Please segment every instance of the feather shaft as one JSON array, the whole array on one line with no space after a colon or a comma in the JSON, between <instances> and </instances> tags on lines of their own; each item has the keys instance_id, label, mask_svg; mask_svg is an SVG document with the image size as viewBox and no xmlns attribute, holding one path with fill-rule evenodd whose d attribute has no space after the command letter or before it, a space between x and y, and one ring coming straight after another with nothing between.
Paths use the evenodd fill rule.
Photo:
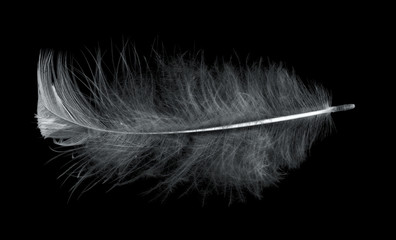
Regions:
<instances>
[{"instance_id":1,"label":"feather shaft","mask_svg":"<svg viewBox=\"0 0 396 240\"><path fill-rule=\"evenodd\" d=\"M223 126L208 128L198 129L179 131L159 132L137 133L138 134L175 134L190 133L194 133L214 131L242 128L255 126L274 123L278 122L287 121L303 118L324 114L341 111L344 111L352 109L355 107L354 104L344 104L344 105L329 107L325 109L314 111L284 116L267 119L255 121L241 123ZM135 134L133 133L125 133L128 134Z\"/></svg>"},{"instance_id":2,"label":"feather shaft","mask_svg":"<svg viewBox=\"0 0 396 240\"><path fill-rule=\"evenodd\" d=\"M105 129L95 128L77 123L73 121L73 123L85 128L97 131L111 133L119 134L144 135L153 135L176 134L181 134L196 133L218 131L234 129L250 127L280 122L293 120L297 119L310 117L318 115L325 114L353 109L355 107L354 104L345 104L343 105L330 107L320 110L290 115L260 120L241 123L222 126L208 128L196 129L177 131L150 132L129 132L117 131ZM71 118L72 117L68 110L62 105ZM58 101L62 104L61 100ZM55 88L54 91L56 93Z\"/></svg>"}]
</instances>

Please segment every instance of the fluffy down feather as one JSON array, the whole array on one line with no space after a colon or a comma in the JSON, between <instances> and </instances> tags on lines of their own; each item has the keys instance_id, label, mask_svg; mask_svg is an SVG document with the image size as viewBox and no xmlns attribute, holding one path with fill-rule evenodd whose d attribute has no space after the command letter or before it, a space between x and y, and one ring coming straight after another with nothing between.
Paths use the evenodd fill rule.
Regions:
<instances>
[{"instance_id":1,"label":"fluffy down feather","mask_svg":"<svg viewBox=\"0 0 396 240\"><path fill-rule=\"evenodd\" d=\"M54 52L43 52L40 56L38 67L38 88L39 96L36 116L41 133L46 138L53 138L58 145L72 147L74 159L67 173L78 177L76 186L86 181L90 182L89 186L106 181L116 185L128 183L144 177L158 178L157 190L161 193L168 193L180 184L189 189L196 188L204 194L215 192L228 193L242 200L247 191L260 198L263 188L278 181L286 169L297 167L305 158L314 141L329 131L331 124L330 113L296 120L229 130L194 133L166 134L151 134L162 132L207 128L325 109L330 106L330 94L320 86L312 83L308 85L301 82L297 76L278 65L262 66L261 61L249 66L236 66L229 62L216 63L211 66L205 64L202 57L180 55L171 58L155 56L155 67L142 66L137 54L131 62L124 50L112 67L104 66L101 53L94 60L94 68L84 72L81 67L68 61L64 55L54 56Z\"/></svg>"}]
</instances>

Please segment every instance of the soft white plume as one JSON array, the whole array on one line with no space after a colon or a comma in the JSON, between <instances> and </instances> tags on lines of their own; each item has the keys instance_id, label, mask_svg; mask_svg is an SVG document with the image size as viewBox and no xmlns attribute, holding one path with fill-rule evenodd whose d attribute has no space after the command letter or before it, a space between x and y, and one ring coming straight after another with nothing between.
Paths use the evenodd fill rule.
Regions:
<instances>
[{"instance_id":1,"label":"soft white plume","mask_svg":"<svg viewBox=\"0 0 396 240\"><path fill-rule=\"evenodd\" d=\"M243 199L245 189L260 198L263 188L278 181L287 168L296 168L306 157L308 151L315 140L327 133L331 125L330 112L351 109L352 104L332 109L330 94L319 85L315 84L306 85L281 66L271 65L266 68L259 62L250 66L236 66L229 63L217 63L212 66L206 65L202 58L183 55L170 58L155 56L155 67L143 67L137 54L130 63L124 50L110 69L112 75L103 64L99 53L95 60L95 68L87 72L69 63L65 56L54 57L54 52L43 52L40 56L38 68L38 93L37 121L42 135L46 138L54 138L57 145L73 147L74 160L79 164L73 164L69 171L78 175L78 184L90 180L92 184L109 180L116 185L131 182L143 177L153 177L158 179L157 189L165 194L177 186L187 184L205 194L215 191L233 194ZM227 129L220 129L226 126L293 115L313 111L321 112L303 118L286 121ZM217 131L194 132L190 130L217 128Z\"/></svg>"}]
</instances>

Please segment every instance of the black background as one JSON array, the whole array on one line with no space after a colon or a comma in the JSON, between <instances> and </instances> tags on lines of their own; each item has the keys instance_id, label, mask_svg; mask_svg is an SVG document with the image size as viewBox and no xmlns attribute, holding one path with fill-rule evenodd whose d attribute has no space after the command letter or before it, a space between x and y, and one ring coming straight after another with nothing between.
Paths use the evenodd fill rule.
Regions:
<instances>
[{"instance_id":1,"label":"black background","mask_svg":"<svg viewBox=\"0 0 396 240\"><path fill-rule=\"evenodd\" d=\"M306 9L307 13L298 11L293 8L287 10L282 6L275 7L264 5L258 6L220 6L204 5L199 7L181 6L121 6L101 9L91 8L81 10L79 5L71 8L57 7L53 9L39 8L31 19L26 18L17 23L16 16L8 21L16 24L7 34L9 42L4 52L11 52L5 71L11 73L5 84L11 83L10 93L2 91L12 105L5 103L11 119L5 124L12 132L5 151L11 153L4 157L6 163L12 163L10 168L4 167L2 171L10 175L5 183L7 193L3 196L9 202L3 207L11 212L8 222L15 226L23 223L29 226L40 225L33 230L47 233L49 227L68 229L90 229L89 223L96 223L91 231L99 232L114 224L122 223L117 231L128 231L133 234L145 227L150 226L146 234L169 232L177 233L187 228L192 236L212 229L227 234L237 231L245 234L259 231L264 237L267 230L277 226L283 228L277 234L284 235L293 225L303 232L319 231L323 234L344 231L354 233L369 229L382 211L376 201L381 197L381 190L373 172L377 170L378 155L372 155L368 149L373 146L367 139L367 124L369 116L363 113L373 109L365 98L372 91L375 74L371 71L377 59L376 54L381 51L381 25L373 20L372 9L318 7L315 11ZM123 186L106 193L106 187L97 187L78 198L69 198L70 183L63 184L57 177L62 171L63 157L52 163L45 163L57 154L51 150L52 142L41 137L34 118L37 101L36 68L40 49L50 49L75 53L85 49L95 50L99 46L106 48L112 42L119 45L126 39L136 44L137 50L148 51L155 39L159 40L169 52L176 48L183 50L204 49L206 57L230 56L235 52L243 59L248 56L253 60L262 57L273 62L283 62L288 68L293 69L301 78L320 82L333 93L333 105L353 103L357 106L351 111L332 114L337 129L333 134L314 146L310 156L298 170L294 170L277 186L265 189L261 200L248 197L245 203L236 202L229 206L228 200L220 196L210 197L203 207L198 194L192 193L181 198L171 197L164 202L153 201L138 194L146 187L144 182Z\"/></svg>"}]
</instances>

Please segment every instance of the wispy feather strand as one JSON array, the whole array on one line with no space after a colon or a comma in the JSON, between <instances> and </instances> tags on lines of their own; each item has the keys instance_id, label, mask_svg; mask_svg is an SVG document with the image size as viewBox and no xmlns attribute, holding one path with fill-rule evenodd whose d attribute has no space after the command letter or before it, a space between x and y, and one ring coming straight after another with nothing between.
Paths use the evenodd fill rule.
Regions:
<instances>
[{"instance_id":1,"label":"wispy feather strand","mask_svg":"<svg viewBox=\"0 0 396 240\"><path fill-rule=\"evenodd\" d=\"M331 128L330 108L331 104L330 94L317 84L305 84L295 75L279 65L262 66L261 61L249 66L235 66L229 62L215 63L212 67L205 64L202 57L182 55L171 58L156 56L154 68L134 54L134 60L128 59L126 52L122 51L118 60L111 69L103 65L100 52L95 59L95 66L87 72L69 63L64 55L55 58L53 52L44 52L40 55L38 67L38 91L39 95L37 113L38 126L44 138L53 138L58 145L74 147L73 156L79 161L69 169L69 174L73 173L78 176L77 185L87 180L93 185L100 182L111 182L116 185L132 182L145 177L158 178L157 190L167 194L179 185L191 185L185 189L198 189L203 195L214 192L228 193L243 200L246 190L259 198L264 187L277 183L287 168L295 168L305 159L308 151L316 139L325 135ZM324 109L325 113L300 119L233 129L184 133L179 131L212 128L315 111ZM349 105L338 111L353 108Z\"/></svg>"}]
</instances>

